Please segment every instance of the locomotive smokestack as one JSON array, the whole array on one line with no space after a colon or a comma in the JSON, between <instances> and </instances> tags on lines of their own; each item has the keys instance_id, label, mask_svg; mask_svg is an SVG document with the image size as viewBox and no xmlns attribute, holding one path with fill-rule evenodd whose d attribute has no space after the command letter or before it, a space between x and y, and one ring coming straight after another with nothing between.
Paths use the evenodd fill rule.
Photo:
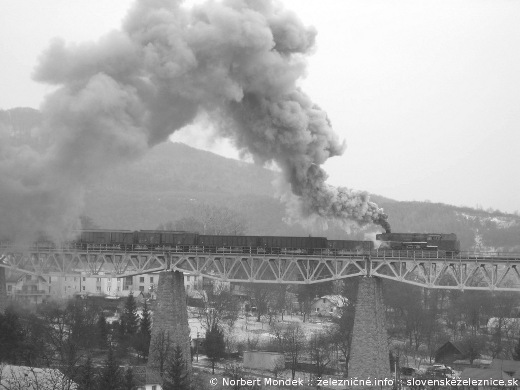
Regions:
<instances>
[{"instance_id":1,"label":"locomotive smokestack","mask_svg":"<svg viewBox=\"0 0 520 390\"><path fill-rule=\"evenodd\" d=\"M296 84L306 74L306 58L314 49L316 30L303 24L294 13L283 8L280 3L268 0L256 0L209 2L188 9L175 0L138 0L129 12L120 30L111 32L96 42L72 45L56 39L43 54L35 73L35 79L58 86L42 105L43 124L37 135L43 141L41 149L17 148L0 138L0 155L9 157L0 161L0 230L25 233L27 229L46 230L51 226L59 233L75 225L81 212L85 187L109 168L123 164L144 154L148 148L167 139L175 131L197 120L200 113L214 120L219 136L231 138L238 149L253 156L257 163L275 162L282 170L298 200L300 214L340 220L353 220L360 224L382 223L384 214L366 193L326 185L327 173L320 167L328 158L342 154L346 146L334 132L327 116Z\"/></svg>"}]
</instances>

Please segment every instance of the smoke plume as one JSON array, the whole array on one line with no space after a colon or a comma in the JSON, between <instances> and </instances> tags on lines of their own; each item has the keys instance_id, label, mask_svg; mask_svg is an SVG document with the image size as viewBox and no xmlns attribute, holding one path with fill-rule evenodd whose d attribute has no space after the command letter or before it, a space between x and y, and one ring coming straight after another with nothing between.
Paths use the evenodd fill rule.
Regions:
<instances>
[{"instance_id":1,"label":"smoke plume","mask_svg":"<svg viewBox=\"0 0 520 390\"><path fill-rule=\"evenodd\" d=\"M0 141L0 234L25 235L32 231L47 231L55 236L75 226L80 212L85 187L112 167L136 159L154 145L164 141L175 131L191 123L202 113L214 119L220 136L231 138L239 149L252 155L257 163L275 162L280 166L294 194L298 196L302 215L316 214L325 218L354 220L360 224L375 223L385 225L387 216L369 198L367 194L325 184L328 176L320 166L329 158L343 153L344 145L333 131L327 115L297 86L297 81L306 75L306 56L314 51L316 32L314 28L304 26L294 13L269 0L238 0L210 1L189 9L180 2L171 0L138 0L128 13L120 30L111 32L96 42L71 45L56 39L42 55L34 75L36 80L57 86L56 91L47 97L41 108L45 121L36 135L42 142L42 148L18 147Z\"/></svg>"}]
</instances>

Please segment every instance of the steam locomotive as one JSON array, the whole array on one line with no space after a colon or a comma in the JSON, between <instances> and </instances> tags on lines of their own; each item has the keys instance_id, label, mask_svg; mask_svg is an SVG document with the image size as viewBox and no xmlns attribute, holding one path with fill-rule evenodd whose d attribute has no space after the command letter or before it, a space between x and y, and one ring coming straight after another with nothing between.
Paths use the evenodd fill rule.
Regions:
<instances>
[{"instance_id":1,"label":"steam locomotive","mask_svg":"<svg viewBox=\"0 0 520 390\"><path fill-rule=\"evenodd\" d=\"M385 233L376 235L376 239L382 242L378 250L397 250L438 251L445 252L448 254L458 254L460 251L460 242L457 238L456 234L452 233L448 234L442 233Z\"/></svg>"},{"instance_id":2,"label":"steam locomotive","mask_svg":"<svg viewBox=\"0 0 520 390\"><path fill-rule=\"evenodd\" d=\"M373 241L349 240L329 240L324 237L250 236L224 235L206 235L193 232L144 230L137 231L123 230L78 230L76 239L64 245L70 248L85 250L149 251L194 252L218 253L253 254L284 254L338 256L359 253L368 254L376 249ZM376 239L381 242L377 251L434 251L450 254L458 254L460 250L460 244L455 234L433 233L384 233L376 235ZM50 249L54 248L54 243L47 241L39 241L34 245L39 249Z\"/></svg>"}]
</instances>

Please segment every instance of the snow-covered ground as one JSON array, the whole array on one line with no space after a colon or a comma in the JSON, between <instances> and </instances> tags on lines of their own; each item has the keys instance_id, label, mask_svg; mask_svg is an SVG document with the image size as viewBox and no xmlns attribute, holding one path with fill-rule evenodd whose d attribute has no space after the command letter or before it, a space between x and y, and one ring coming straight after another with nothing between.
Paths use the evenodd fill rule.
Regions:
<instances>
[{"instance_id":1,"label":"snow-covered ground","mask_svg":"<svg viewBox=\"0 0 520 390\"><path fill-rule=\"evenodd\" d=\"M271 339L270 331L271 327L263 317L261 322L256 322L256 316L245 316L241 314L230 330L225 321L221 324L227 335L231 335L236 343L245 343L253 338L261 344L267 342ZM303 322L303 317L296 315L284 315L283 322L280 315L272 318L272 323L282 324L287 326L291 324L298 324L302 329L304 333L310 337L316 333L323 332L327 326L331 326L333 324L327 320L317 319L313 316L310 321ZM198 312L190 308L189 311L189 319L190 335L192 339L197 338L197 331L200 339L205 337L206 329L199 319Z\"/></svg>"}]
</instances>

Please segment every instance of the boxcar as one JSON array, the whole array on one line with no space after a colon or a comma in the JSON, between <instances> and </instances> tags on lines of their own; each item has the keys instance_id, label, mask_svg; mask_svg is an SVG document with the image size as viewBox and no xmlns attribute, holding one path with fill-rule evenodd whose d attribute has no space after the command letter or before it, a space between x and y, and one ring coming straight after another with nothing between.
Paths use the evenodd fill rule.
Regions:
<instances>
[{"instance_id":1,"label":"boxcar","mask_svg":"<svg viewBox=\"0 0 520 390\"><path fill-rule=\"evenodd\" d=\"M372 241L350 240L328 240L328 248L333 249L347 251L369 251L374 248L374 244Z\"/></svg>"},{"instance_id":2,"label":"boxcar","mask_svg":"<svg viewBox=\"0 0 520 390\"><path fill-rule=\"evenodd\" d=\"M82 230L80 234L80 242L88 244L107 244L111 242L111 232L104 230Z\"/></svg>"},{"instance_id":3,"label":"boxcar","mask_svg":"<svg viewBox=\"0 0 520 390\"><path fill-rule=\"evenodd\" d=\"M110 230L90 229L88 230L82 230L78 232L78 237L73 241L86 249L90 247L111 248L121 250L119 249L124 249L128 246L133 244L134 234L132 231L126 230Z\"/></svg>"},{"instance_id":4,"label":"boxcar","mask_svg":"<svg viewBox=\"0 0 520 390\"><path fill-rule=\"evenodd\" d=\"M126 230L124 231L115 231L111 232L111 242L114 243L118 243L124 245L132 245L134 241L134 235L132 231Z\"/></svg>"},{"instance_id":5,"label":"boxcar","mask_svg":"<svg viewBox=\"0 0 520 390\"><path fill-rule=\"evenodd\" d=\"M159 245L161 242L161 232L159 231L145 230L135 231L135 237L134 239L136 244L143 245Z\"/></svg>"},{"instance_id":6,"label":"boxcar","mask_svg":"<svg viewBox=\"0 0 520 390\"><path fill-rule=\"evenodd\" d=\"M261 236L261 247L266 248L267 253L284 253L305 254L309 254L313 253L315 249L327 248L327 239L323 237L294 237L272 236Z\"/></svg>"},{"instance_id":7,"label":"boxcar","mask_svg":"<svg viewBox=\"0 0 520 390\"><path fill-rule=\"evenodd\" d=\"M160 234L160 243L163 245L170 245L191 246L197 244L198 233L194 233L174 231L161 231Z\"/></svg>"}]
</instances>

